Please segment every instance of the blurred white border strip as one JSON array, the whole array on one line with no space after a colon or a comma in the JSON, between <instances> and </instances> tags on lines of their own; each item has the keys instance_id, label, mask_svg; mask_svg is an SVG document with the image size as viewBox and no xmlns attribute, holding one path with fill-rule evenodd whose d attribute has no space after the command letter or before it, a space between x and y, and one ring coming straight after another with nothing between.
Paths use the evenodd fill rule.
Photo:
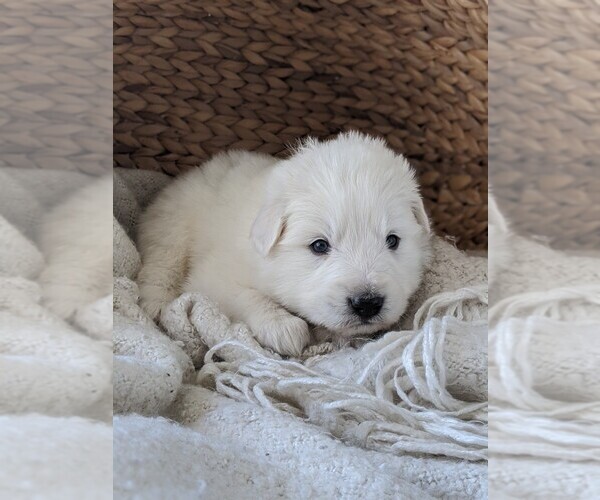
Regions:
<instances>
[{"instance_id":1,"label":"blurred white border strip","mask_svg":"<svg viewBox=\"0 0 600 500\"><path fill-rule=\"evenodd\" d=\"M489 258L494 267L494 280L491 284L489 394L489 454L490 498L600 498L600 377L598 367L600 352L600 108L598 85L600 81L600 5L594 0L556 1L536 0L491 2L489 12L489 177L497 204L491 215Z\"/></svg>"},{"instance_id":2,"label":"blurred white border strip","mask_svg":"<svg viewBox=\"0 0 600 500\"><path fill-rule=\"evenodd\" d=\"M61 499L73 498L112 499L112 183L110 179L112 166L112 2L105 0L3 0L0 4L0 234L0 463L0 498L30 498Z\"/></svg>"}]
</instances>

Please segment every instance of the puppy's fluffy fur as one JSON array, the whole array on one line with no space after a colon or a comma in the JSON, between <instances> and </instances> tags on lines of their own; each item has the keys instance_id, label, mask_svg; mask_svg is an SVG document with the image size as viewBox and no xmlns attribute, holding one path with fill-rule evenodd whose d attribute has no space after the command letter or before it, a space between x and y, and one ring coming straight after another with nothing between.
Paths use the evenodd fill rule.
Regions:
<instances>
[{"instance_id":1,"label":"puppy's fluffy fur","mask_svg":"<svg viewBox=\"0 0 600 500\"><path fill-rule=\"evenodd\" d=\"M320 338L341 338L373 333L390 327L400 318L419 283L429 252L429 224L412 170L405 159L389 150L382 141L356 133L345 133L328 142L306 141L286 160L249 152L231 152L217 156L203 166L179 178L163 192L144 214L138 233L143 265L139 277L142 306L156 319L164 306L184 291L201 292L217 302L224 313L234 320L246 322L260 343L282 354L299 355L310 339L310 331L319 332ZM351 305L351 298L365 295L382 297L384 302L379 312L368 319L359 317ZM321 238L330 244L327 254L315 254L309 245ZM390 248L389 235L397 235L401 240L396 249Z\"/></svg>"}]
</instances>

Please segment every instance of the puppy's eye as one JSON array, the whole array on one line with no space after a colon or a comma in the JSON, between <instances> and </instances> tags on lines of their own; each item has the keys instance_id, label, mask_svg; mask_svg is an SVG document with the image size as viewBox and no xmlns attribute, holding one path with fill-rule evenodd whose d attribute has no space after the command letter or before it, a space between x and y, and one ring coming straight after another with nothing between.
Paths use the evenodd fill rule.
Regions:
<instances>
[{"instance_id":1,"label":"puppy's eye","mask_svg":"<svg viewBox=\"0 0 600 500\"><path fill-rule=\"evenodd\" d=\"M313 253L318 255L322 255L328 253L330 247L329 243L325 240L321 239L319 239L310 244L310 248Z\"/></svg>"},{"instance_id":2,"label":"puppy's eye","mask_svg":"<svg viewBox=\"0 0 600 500\"><path fill-rule=\"evenodd\" d=\"M394 234L390 234L387 238L386 240L386 244L390 250L395 250L397 249L400 242L400 238Z\"/></svg>"}]
</instances>

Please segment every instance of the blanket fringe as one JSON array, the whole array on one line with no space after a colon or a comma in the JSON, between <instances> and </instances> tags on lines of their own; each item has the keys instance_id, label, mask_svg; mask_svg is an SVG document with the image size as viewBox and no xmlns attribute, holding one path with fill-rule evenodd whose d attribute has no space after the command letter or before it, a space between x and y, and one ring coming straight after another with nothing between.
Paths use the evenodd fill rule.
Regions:
<instances>
[{"instance_id":1,"label":"blanket fringe","mask_svg":"<svg viewBox=\"0 0 600 500\"><path fill-rule=\"evenodd\" d=\"M487 293L483 287L439 294L424 303L415 316L415 330L388 333L381 347L356 382L343 380L314 370L296 361L276 359L265 355L255 347L232 340L221 341L206 354L204 367L199 371L197 383L214 387L217 391L234 399L293 414L320 426L344 441L367 448L399 454L403 453L441 455L469 460L485 460L487 444L487 403L471 403L456 399L446 389L446 371L443 357L445 333L452 321L465 329L478 327L485 333L485 320L477 318L471 303L487 304ZM374 391L368 388L365 381L377 369ZM217 362L213 359L217 354L225 360ZM381 361L391 356L390 360L381 367Z\"/></svg>"},{"instance_id":2,"label":"blanket fringe","mask_svg":"<svg viewBox=\"0 0 600 500\"><path fill-rule=\"evenodd\" d=\"M530 347L534 333L540 319L549 319L574 328L575 320L566 321L566 314L575 310L586 311L586 317L579 324L589 324L590 307L600 305L600 285L575 286L522 294L504 299L493 306L490 311L491 328L489 337L492 365L495 369L490 371L490 399L496 402L490 406L490 451L497 453L522 454L568 460L600 460L600 402L574 402L552 399L541 394L533 387L532 363L529 354Z\"/></svg>"},{"instance_id":3,"label":"blanket fringe","mask_svg":"<svg viewBox=\"0 0 600 500\"><path fill-rule=\"evenodd\" d=\"M492 326L500 321L515 317L530 317L535 316L561 320L566 319L565 313L585 304L594 306L600 306L600 285L582 285L578 286L565 287L519 294L508 297L498 302L491 307L489 313L489 321Z\"/></svg>"}]
</instances>

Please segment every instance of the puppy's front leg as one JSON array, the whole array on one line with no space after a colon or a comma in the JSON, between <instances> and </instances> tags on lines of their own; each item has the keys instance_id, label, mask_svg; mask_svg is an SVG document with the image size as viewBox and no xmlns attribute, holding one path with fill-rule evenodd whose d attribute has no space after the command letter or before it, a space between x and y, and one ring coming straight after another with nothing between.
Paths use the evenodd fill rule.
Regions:
<instances>
[{"instance_id":1,"label":"puppy's front leg","mask_svg":"<svg viewBox=\"0 0 600 500\"><path fill-rule=\"evenodd\" d=\"M310 341L309 327L305 321L298 317L293 315L272 300L255 290L251 289L243 289L235 298L235 307L239 309L239 316L245 320L259 343L283 355L299 356Z\"/></svg>"}]
</instances>

